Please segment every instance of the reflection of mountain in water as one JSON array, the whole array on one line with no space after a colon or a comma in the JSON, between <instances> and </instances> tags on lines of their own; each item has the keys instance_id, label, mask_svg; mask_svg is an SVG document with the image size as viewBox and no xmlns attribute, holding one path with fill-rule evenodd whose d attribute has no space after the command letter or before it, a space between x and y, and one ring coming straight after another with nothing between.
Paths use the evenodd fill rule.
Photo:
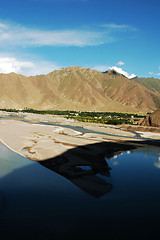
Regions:
<instances>
[{"instance_id":1,"label":"reflection of mountain in water","mask_svg":"<svg viewBox=\"0 0 160 240\"><path fill-rule=\"evenodd\" d=\"M107 158L111 158L116 155L128 150L136 148L134 146L114 143L108 142L102 142L104 143L99 143L83 146L78 147L67 151L59 156L44 161L40 161L39 163L53 171L63 176L69 180L77 186L85 191L95 197L99 197L106 193L110 191L112 187L112 184L107 182L103 179L96 175L98 174L103 175L110 178L110 171L111 169L106 161Z\"/></svg>"}]
</instances>

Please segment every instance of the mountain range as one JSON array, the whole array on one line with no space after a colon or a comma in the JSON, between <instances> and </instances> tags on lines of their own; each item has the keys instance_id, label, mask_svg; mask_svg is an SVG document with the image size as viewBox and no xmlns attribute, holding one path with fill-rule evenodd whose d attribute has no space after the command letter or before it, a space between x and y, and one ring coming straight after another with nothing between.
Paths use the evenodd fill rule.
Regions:
<instances>
[{"instance_id":1,"label":"mountain range","mask_svg":"<svg viewBox=\"0 0 160 240\"><path fill-rule=\"evenodd\" d=\"M8 108L23 109L25 108L63 110L92 111L97 111L134 112L139 112L144 113L153 111L160 107L160 80L152 78L137 78L129 79L114 70L110 70L103 73L89 68L76 67L61 68L60 70L56 70L46 75L40 75L28 77L16 73L4 74L0 74L0 108Z\"/></svg>"}]
</instances>

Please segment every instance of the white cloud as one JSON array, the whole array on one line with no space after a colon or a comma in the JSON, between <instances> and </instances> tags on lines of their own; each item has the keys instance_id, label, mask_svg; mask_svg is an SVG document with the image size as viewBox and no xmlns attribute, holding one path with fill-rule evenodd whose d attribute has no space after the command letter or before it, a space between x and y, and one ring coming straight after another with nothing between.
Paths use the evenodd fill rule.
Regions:
<instances>
[{"instance_id":1,"label":"white cloud","mask_svg":"<svg viewBox=\"0 0 160 240\"><path fill-rule=\"evenodd\" d=\"M43 30L35 29L24 27L20 25L12 23L13 24L5 24L2 22L0 22L0 44L2 47L11 46L19 46L24 47L31 46L35 47L46 46L77 46L81 47L86 46L95 46L107 43L111 43L118 40L118 35L115 39L112 34L116 30L122 30L133 31L133 27L126 25L106 24L99 26L95 26L95 30L94 28L88 26L90 30L84 29L75 29L47 30Z\"/></svg>"},{"instance_id":2,"label":"white cloud","mask_svg":"<svg viewBox=\"0 0 160 240\"><path fill-rule=\"evenodd\" d=\"M131 76L128 72L121 70L123 69L118 67L114 66L113 67L109 67L109 69L114 70L123 75L130 79L136 77L136 75L135 74L131 74Z\"/></svg>"},{"instance_id":3,"label":"white cloud","mask_svg":"<svg viewBox=\"0 0 160 240\"><path fill-rule=\"evenodd\" d=\"M160 76L160 73L156 73L158 74L153 74L159 76Z\"/></svg>"},{"instance_id":4,"label":"white cloud","mask_svg":"<svg viewBox=\"0 0 160 240\"><path fill-rule=\"evenodd\" d=\"M39 61L36 62L19 60L15 58L9 57L3 57L5 58L0 58L0 73L9 73L13 72L27 76L42 74L46 74L52 71L60 68L60 67L56 65L49 62Z\"/></svg>"},{"instance_id":5,"label":"white cloud","mask_svg":"<svg viewBox=\"0 0 160 240\"><path fill-rule=\"evenodd\" d=\"M52 71L60 69L61 67L51 62L35 60L33 61L26 61L22 60L12 57L1 57L0 60L0 73L9 73L14 72L18 74L22 74L26 76L31 76L43 74L46 74ZM131 79L132 78L137 76L134 74L129 75L128 73L124 71L120 68L116 67L117 66L110 67L103 65L98 65L94 67L91 69L95 69L99 71L104 72L108 70L109 69L113 69L118 72Z\"/></svg>"},{"instance_id":6,"label":"white cloud","mask_svg":"<svg viewBox=\"0 0 160 240\"><path fill-rule=\"evenodd\" d=\"M112 37L106 32L98 30L97 31L81 30L47 30L41 30L26 28L18 25L12 24L12 25L0 23L0 42L1 46L20 46L24 47L29 46L38 46L36 47L43 46L78 46L80 47L85 46L89 46L100 45L106 43L110 43L114 41Z\"/></svg>"},{"instance_id":7,"label":"white cloud","mask_svg":"<svg viewBox=\"0 0 160 240\"><path fill-rule=\"evenodd\" d=\"M0 58L0 72L5 73L15 72L16 73L21 72L21 69L26 68L24 69L31 68L35 65L31 62L23 61L18 61L14 58L9 58L5 57L7 58Z\"/></svg>"},{"instance_id":8,"label":"white cloud","mask_svg":"<svg viewBox=\"0 0 160 240\"><path fill-rule=\"evenodd\" d=\"M150 76L151 75L155 74L153 72L149 72Z\"/></svg>"},{"instance_id":9,"label":"white cloud","mask_svg":"<svg viewBox=\"0 0 160 240\"><path fill-rule=\"evenodd\" d=\"M125 64L124 62L120 61L116 64L120 66L121 66Z\"/></svg>"},{"instance_id":10,"label":"white cloud","mask_svg":"<svg viewBox=\"0 0 160 240\"><path fill-rule=\"evenodd\" d=\"M123 70L122 69L122 68L114 66L110 67L109 67L105 65L97 65L91 68L94 69L98 71L104 72L108 70L108 69L113 70L114 70L119 73L125 76L130 79L136 77L136 75L134 74L130 74L127 72ZM122 63L121 65L123 65Z\"/></svg>"}]
</instances>

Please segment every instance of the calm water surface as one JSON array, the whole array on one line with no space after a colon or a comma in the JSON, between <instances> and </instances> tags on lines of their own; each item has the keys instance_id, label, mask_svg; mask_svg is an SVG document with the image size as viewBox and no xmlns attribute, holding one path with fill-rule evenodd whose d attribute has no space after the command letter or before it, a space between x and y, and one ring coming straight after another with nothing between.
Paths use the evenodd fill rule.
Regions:
<instances>
[{"instance_id":1,"label":"calm water surface","mask_svg":"<svg viewBox=\"0 0 160 240\"><path fill-rule=\"evenodd\" d=\"M97 167L105 168L108 164L110 168L106 171L101 168L101 174L97 173L93 180L87 173L83 181L79 178L77 182L71 181L59 174L37 163L22 157L11 151L4 145L0 143L0 225L1 239L61 239L76 239L158 239L160 219L160 149L153 147L142 148L122 153L110 159L106 158L106 164ZM105 181L104 187L109 187L107 191L103 193L103 188L99 197L93 194L89 194L90 190L94 194L99 179L102 179L102 186ZM78 168L85 172L90 171L90 167L82 163ZM95 179L95 188L92 188L93 182ZM92 185L88 182L92 180Z\"/></svg>"}]
</instances>

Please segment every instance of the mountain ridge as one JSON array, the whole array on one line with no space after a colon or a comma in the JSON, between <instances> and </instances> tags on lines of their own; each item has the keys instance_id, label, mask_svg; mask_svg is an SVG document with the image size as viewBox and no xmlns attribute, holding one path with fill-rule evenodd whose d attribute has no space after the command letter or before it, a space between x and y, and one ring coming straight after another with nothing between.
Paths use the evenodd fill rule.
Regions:
<instances>
[{"instance_id":1,"label":"mountain ridge","mask_svg":"<svg viewBox=\"0 0 160 240\"><path fill-rule=\"evenodd\" d=\"M157 91L152 91L133 79L129 79L123 75L115 71L111 70L102 73L102 72L88 68L83 68L79 66L75 67L71 66L67 68L62 68L49 73L46 75L40 75L28 77L16 73L4 74L0 74L0 108L16 108L18 109L29 108L55 110L69 110L92 111L106 111L129 112L150 112L156 110L160 104L160 93Z\"/></svg>"}]
</instances>

